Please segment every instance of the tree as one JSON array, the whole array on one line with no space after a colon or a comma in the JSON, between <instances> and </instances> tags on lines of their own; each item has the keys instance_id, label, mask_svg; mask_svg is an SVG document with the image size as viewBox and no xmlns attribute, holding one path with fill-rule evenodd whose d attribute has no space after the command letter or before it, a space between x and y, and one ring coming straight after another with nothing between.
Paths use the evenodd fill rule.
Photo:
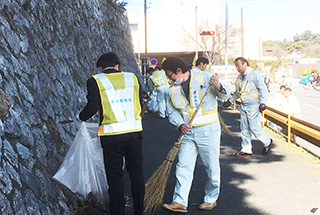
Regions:
<instances>
[{"instance_id":1,"label":"tree","mask_svg":"<svg viewBox=\"0 0 320 215\"><path fill-rule=\"evenodd\" d=\"M123 13L127 12L126 11L126 7L128 3L129 2L126 2L123 0L122 1L118 0L105 0L110 3L111 3L111 5L115 7L115 8L119 10Z\"/></svg>"},{"instance_id":2,"label":"tree","mask_svg":"<svg viewBox=\"0 0 320 215\"><path fill-rule=\"evenodd\" d=\"M263 55L268 57L273 56L278 57L276 58L280 59L284 57L287 57L288 53L288 52L286 49L286 47L292 43L291 41L291 43L285 40L281 41L272 41L271 40L263 42Z\"/></svg>"},{"instance_id":3,"label":"tree","mask_svg":"<svg viewBox=\"0 0 320 215\"><path fill-rule=\"evenodd\" d=\"M296 34L295 38L295 42L293 41L285 41L287 40L279 41L271 41L271 40L263 42L263 55L267 57L276 57L283 62L281 66L286 67L288 63L292 62L296 57L301 58L320 58L320 34L313 34L309 31L306 31L300 34ZM290 56L292 58L287 58ZM291 55L296 55L294 56Z\"/></svg>"},{"instance_id":4,"label":"tree","mask_svg":"<svg viewBox=\"0 0 320 215\"><path fill-rule=\"evenodd\" d=\"M293 43L286 47L286 50L290 52L288 53L291 53L297 50L298 52L298 50L302 50L303 48L303 43L302 41L298 41L298 42Z\"/></svg>"},{"instance_id":5,"label":"tree","mask_svg":"<svg viewBox=\"0 0 320 215\"><path fill-rule=\"evenodd\" d=\"M297 34L293 37L294 41L295 42L304 41L308 41L313 40L319 36L319 34L311 34L313 33L309 30L304 31L302 34L299 34L301 35Z\"/></svg>"},{"instance_id":6,"label":"tree","mask_svg":"<svg viewBox=\"0 0 320 215\"><path fill-rule=\"evenodd\" d=\"M256 69L254 70L259 70L258 61L259 60L255 60L247 59L251 68Z\"/></svg>"},{"instance_id":7,"label":"tree","mask_svg":"<svg viewBox=\"0 0 320 215\"><path fill-rule=\"evenodd\" d=\"M203 53L209 60L210 64L215 65L220 65L222 64L225 52L225 29L224 24L213 24L206 21L201 23L198 28L196 32L198 32L198 44L199 50L203 51ZM228 48L232 56L232 52L236 52L233 50L229 48L234 46L234 44L240 42L240 29L234 28L233 26L229 26L228 33L229 38L228 43ZM195 48L196 40L195 35L184 29L184 44L189 47ZM206 31L211 31L215 31L215 35L200 35L201 32ZM194 32L196 31L191 31Z\"/></svg>"}]
</instances>

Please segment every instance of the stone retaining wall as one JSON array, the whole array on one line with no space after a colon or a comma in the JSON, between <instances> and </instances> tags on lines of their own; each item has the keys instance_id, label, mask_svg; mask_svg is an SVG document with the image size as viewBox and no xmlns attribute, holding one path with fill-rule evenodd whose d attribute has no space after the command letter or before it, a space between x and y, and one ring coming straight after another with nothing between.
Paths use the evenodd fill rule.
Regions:
<instances>
[{"instance_id":1,"label":"stone retaining wall","mask_svg":"<svg viewBox=\"0 0 320 215\"><path fill-rule=\"evenodd\" d=\"M0 160L0 215L24 214L75 214L78 208L76 195L54 181L52 177L60 166L77 130L74 124L60 125L59 121L72 118L86 105L86 79L99 72L95 67L96 60L102 53L113 51L119 55L122 65L121 70L139 73L133 51L129 26L125 16L110 3L105 0L74 0L70 1L62 0L8 0L0 2L0 88L10 99L10 108L8 114L0 119Z\"/></svg>"}]
</instances>

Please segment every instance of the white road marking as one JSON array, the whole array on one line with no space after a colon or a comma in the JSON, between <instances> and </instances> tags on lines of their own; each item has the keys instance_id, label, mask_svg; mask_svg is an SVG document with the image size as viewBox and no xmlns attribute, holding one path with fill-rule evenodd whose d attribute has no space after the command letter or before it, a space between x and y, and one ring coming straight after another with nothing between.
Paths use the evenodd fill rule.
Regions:
<instances>
[{"instance_id":1,"label":"white road marking","mask_svg":"<svg viewBox=\"0 0 320 215\"><path fill-rule=\"evenodd\" d=\"M320 110L320 108L319 108L312 105L306 104L304 105L315 109Z\"/></svg>"}]
</instances>

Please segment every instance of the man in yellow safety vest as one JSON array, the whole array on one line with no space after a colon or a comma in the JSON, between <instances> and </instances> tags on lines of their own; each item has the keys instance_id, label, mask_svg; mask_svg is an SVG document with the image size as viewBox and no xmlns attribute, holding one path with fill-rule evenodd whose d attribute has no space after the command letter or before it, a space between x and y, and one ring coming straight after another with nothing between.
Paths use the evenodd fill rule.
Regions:
<instances>
[{"instance_id":1,"label":"man in yellow safety vest","mask_svg":"<svg viewBox=\"0 0 320 215\"><path fill-rule=\"evenodd\" d=\"M192 69L194 70L201 71L205 71L209 63L209 60L207 58L203 57L199 57L196 61L196 66Z\"/></svg>"},{"instance_id":2,"label":"man in yellow safety vest","mask_svg":"<svg viewBox=\"0 0 320 215\"><path fill-rule=\"evenodd\" d=\"M262 154L266 154L270 152L273 141L266 134L261 127L261 121L262 119L261 112L265 110L266 106L268 91L266 86L264 82L264 78L262 73L250 67L249 63L246 59L242 57L235 58L235 65L237 69L240 74L235 82L235 92L231 98L226 102L225 102L223 106L226 107L230 106L236 99L240 99L239 109L240 113L241 125L241 136L242 140L241 145L241 150L234 154L237 157L250 157L253 155L252 150L251 137L251 133L259 140L264 144Z\"/></svg>"},{"instance_id":3,"label":"man in yellow safety vest","mask_svg":"<svg viewBox=\"0 0 320 215\"><path fill-rule=\"evenodd\" d=\"M144 183L142 161L143 163L141 139L142 124L140 115L141 111L140 99L141 90L137 78L133 73L123 72L119 72L120 62L116 54L109 52L109 53L101 55L96 64L102 73L95 75L88 79L87 84L87 106L76 116L79 121L85 121L92 117L98 110L100 121L98 132L103 150L106 173L109 187L108 191L110 200L109 206L111 215L124 215L125 204L124 195L123 169L124 157L126 168L131 180L131 188L133 199L134 215L142 215L144 208Z\"/></svg>"},{"instance_id":4,"label":"man in yellow safety vest","mask_svg":"<svg viewBox=\"0 0 320 215\"><path fill-rule=\"evenodd\" d=\"M169 122L177 127L184 136L178 154L178 161L176 167L176 184L173 196L173 200L171 204L163 204L162 206L170 211L187 213L188 199L193 178L193 174L198 153L205 166L208 178L205 188L205 195L202 204L198 205L200 210L212 210L216 205L220 190L220 166L219 162L220 144L221 133L217 110L217 97L223 99L228 98L229 90L224 84L220 83L218 75L196 70L189 70L188 66L180 59L175 57L170 57L165 60L162 65L168 78L174 83L170 89L167 98L167 107L169 118ZM199 105L201 100L208 88L211 89L204 100L191 125L189 125L189 121Z\"/></svg>"},{"instance_id":5,"label":"man in yellow safety vest","mask_svg":"<svg viewBox=\"0 0 320 215\"><path fill-rule=\"evenodd\" d=\"M166 118L165 101L165 97L166 91L169 87L169 84L164 71L162 69L161 71L159 67L156 67L153 71L153 68L149 68L148 71L150 75L150 79L151 79L154 85L157 95L157 100L159 115L162 118Z\"/></svg>"}]
</instances>

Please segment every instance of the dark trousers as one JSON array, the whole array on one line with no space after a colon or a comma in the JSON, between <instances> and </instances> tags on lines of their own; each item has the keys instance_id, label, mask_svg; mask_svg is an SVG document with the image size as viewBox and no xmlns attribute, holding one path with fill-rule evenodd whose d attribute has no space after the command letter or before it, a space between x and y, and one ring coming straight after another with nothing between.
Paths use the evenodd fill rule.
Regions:
<instances>
[{"instance_id":1,"label":"dark trousers","mask_svg":"<svg viewBox=\"0 0 320 215\"><path fill-rule=\"evenodd\" d=\"M144 185L143 170L142 164L143 164L142 150L141 137L131 136L128 140L114 141L111 142L106 138L101 137L101 142L103 149L104 157L104 161L109 188L108 190L110 201L109 207L111 215L124 215L125 204L124 197L124 185L123 178L124 170L123 165L124 161L123 158L125 158L125 166L130 178L131 182L131 190L133 199L134 215L142 215L144 208L144 193L145 189Z\"/></svg>"}]
</instances>

